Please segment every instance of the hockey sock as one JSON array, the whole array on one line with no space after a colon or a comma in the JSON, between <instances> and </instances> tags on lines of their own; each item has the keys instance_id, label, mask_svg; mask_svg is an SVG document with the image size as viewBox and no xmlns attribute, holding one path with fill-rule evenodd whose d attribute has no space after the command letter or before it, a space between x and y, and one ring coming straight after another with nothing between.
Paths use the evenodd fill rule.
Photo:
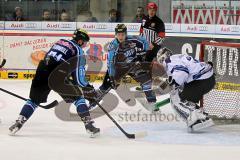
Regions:
<instances>
[{"instance_id":1,"label":"hockey sock","mask_svg":"<svg viewBox=\"0 0 240 160\"><path fill-rule=\"evenodd\" d=\"M150 81L146 82L142 84L141 85L142 89L144 92L146 96L146 98L149 103L154 102L156 102L156 96L154 91L152 91L151 86L152 88L152 83L153 82Z\"/></svg>"},{"instance_id":2,"label":"hockey sock","mask_svg":"<svg viewBox=\"0 0 240 160\"><path fill-rule=\"evenodd\" d=\"M84 98L81 98L79 99L74 103L77 108L76 107L78 115L80 116L82 120L85 124L90 122L91 120L88 106L87 106Z\"/></svg>"},{"instance_id":3,"label":"hockey sock","mask_svg":"<svg viewBox=\"0 0 240 160\"><path fill-rule=\"evenodd\" d=\"M26 117L24 118L29 119L37 107L38 107L37 104L36 104L32 101L30 100L29 99L23 107L20 113L20 115Z\"/></svg>"},{"instance_id":4,"label":"hockey sock","mask_svg":"<svg viewBox=\"0 0 240 160\"><path fill-rule=\"evenodd\" d=\"M144 92L146 96L147 101L150 103L156 102L156 96L154 92L155 91L149 90L151 91L144 91Z\"/></svg>"}]
</instances>

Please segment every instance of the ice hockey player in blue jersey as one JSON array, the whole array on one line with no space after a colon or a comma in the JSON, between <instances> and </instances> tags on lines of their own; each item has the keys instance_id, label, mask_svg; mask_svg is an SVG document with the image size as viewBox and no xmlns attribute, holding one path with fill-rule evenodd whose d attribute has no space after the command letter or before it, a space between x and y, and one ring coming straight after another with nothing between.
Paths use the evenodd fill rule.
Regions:
<instances>
[{"instance_id":1,"label":"ice hockey player in blue jersey","mask_svg":"<svg viewBox=\"0 0 240 160\"><path fill-rule=\"evenodd\" d=\"M155 94L152 90L151 62L146 62L146 58L148 54L151 54L151 52L148 52L149 47L148 43L144 37L140 36L127 36L127 27L123 24L118 24L115 29L115 34L116 38L109 44L108 51L108 56L107 71L103 83L99 89L100 95L106 94L106 91L110 89L110 88L115 89L117 88L122 78L127 75L131 76L135 81L139 82L146 96L147 101L150 103L156 103L156 98Z\"/></svg>"},{"instance_id":2,"label":"ice hockey player in blue jersey","mask_svg":"<svg viewBox=\"0 0 240 160\"><path fill-rule=\"evenodd\" d=\"M68 103L74 103L78 114L81 118L85 125L86 130L92 138L99 134L100 130L93 125L94 121L90 118L89 108L84 100L90 97L96 97L95 90L93 86L89 84L85 77L85 58L84 53L82 49L90 39L86 31L78 29L74 32L72 40L61 39L54 44L48 52L43 60L38 65L35 77L32 82L30 93L30 98L23 107L20 113L19 117L13 125L9 128L11 136L20 130L23 125L32 115L37 108L38 104L46 102L49 94L52 89L49 85L50 77L53 72L56 71L59 66L64 63L71 59L74 59L72 63L74 70L70 72L70 76L65 78L71 79L70 84L77 86L78 90L80 94L70 94L68 95L64 94L64 89L59 95ZM64 82L56 80L53 84L60 86L65 86Z\"/></svg>"},{"instance_id":3,"label":"ice hockey player in blue jersey","mask_svg":"<svg viewBox=\"0 0 240 160\"><path fill-rule=\"evenodd\" d=\"M192 132L204 129L214 125L214 124L211 118L209 118L208 114L204 112L198 105L199 101L202 99L203 95L207 93L214 88L216 82L212 64L211 63L201 62L188 55L178 54L172 55L171 51L166 48L162 48L156 57L159 63L159 70L165 70L168 77L167 81L172 88L170 95L171 104L174 109L183 119L187 123L188 131Z\"/></svg>"}]
</instances>

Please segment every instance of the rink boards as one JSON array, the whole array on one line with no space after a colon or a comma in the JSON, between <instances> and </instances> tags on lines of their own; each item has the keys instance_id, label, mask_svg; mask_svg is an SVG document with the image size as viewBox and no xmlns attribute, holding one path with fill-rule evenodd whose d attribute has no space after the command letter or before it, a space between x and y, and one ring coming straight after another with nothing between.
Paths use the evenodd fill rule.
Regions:
<instances>
[{"instance_id":1,"label":"rink boards","mask_svg":"<svg viewBox=\"0 0 240 160\"><path fill-rule=\"evenodd\" d=\"M55 42L61 38L71 39L72 34L75 29L80 27L87 30L91 38L89 45L83 49L88 56L87 61L92 67L87 70L90 81L101 80L103 75L107 68L107 50L108 44L114 39L114 29L117 23L101 23L61 22L0 22L0 61L4 58L7 60L4 70L0 70L0 79L32 79L34 76L35 70L39 62L44 56L51 46ZM164 45L171 49L175 53L189 54L197 58L199 53L200 43L204 40L208 40L215 39L216 41L231 42L238 42L240 38L240 27L235 25L216 25L194 24L177 24L165 23L167 35ZM140 24L136 23L126 23L129 35L138 35L139 33ZM92 58L94 55L98 60Z\"/></svg>"}]
</instances>

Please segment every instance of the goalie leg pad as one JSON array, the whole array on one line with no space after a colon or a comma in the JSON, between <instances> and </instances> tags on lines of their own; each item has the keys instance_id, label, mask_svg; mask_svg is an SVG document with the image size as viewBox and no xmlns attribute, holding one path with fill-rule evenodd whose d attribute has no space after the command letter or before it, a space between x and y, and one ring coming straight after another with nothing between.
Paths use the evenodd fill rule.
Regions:
<instances>
[{"instance_id":1,"label":"goalie leg pad","mask_svg":"<svg viewBox=\"0 0 240 160\"><path fill-rule=\"evenodd\" d=\"M188 131L191 132L197 131L202 129L207 128L213 125L214 125L213 121L209 118L207 114L203 114L205 113L200 109L198 109L198 106L194 103L188 101L184 101L182 102L179 96L179 94L178 90L173 90L170 95L171 103L174 109L179 116L186 122L188 127Z\"/></svg>"},{"instance_id":2,"label":"goalie leg pad","mask_svg":"<svg viewBox=\"0 0 240 160\"><path fill-rule=\"evenodd\" d=\"M200 120L195 124L190 127L188 127L188 132L193 133L191 132L196 132L210 127L214 125L214 123L212 119L208 118L207 119L200 121Z\"/></svg>"},{"instance_id":3,"label":"goalie leg pad","mask_svg":"<svg viewBox=\"0 0 240 160\"><path fill-rule=\"evenodd\" d=\"M187 122L188 119L191 113L195 108L195 107L196 106L192 105L186 101L184 102L182 102L179 96L179 91L177 90L175 90L170 93L170 101L173 108L176 112L183 120Z\"/></svg>"}]
</instances>

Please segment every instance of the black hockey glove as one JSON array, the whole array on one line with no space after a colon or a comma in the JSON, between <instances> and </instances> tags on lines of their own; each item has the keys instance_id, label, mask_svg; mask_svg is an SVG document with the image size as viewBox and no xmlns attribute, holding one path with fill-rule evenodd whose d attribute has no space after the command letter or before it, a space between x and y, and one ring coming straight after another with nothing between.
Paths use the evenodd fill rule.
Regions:
<instances>
[{"instance_id":1,"label":"black hockey glove","mask_svg":"<svg viewBox=\"0 0 240 160\"><path fill-rule=\"evenodd\" d=\"M146 53L148 52L144 51L142 52L138 52L136 53L137 61L142 62L144 62L146 58Z\"/></svg>"},{"instance_id":2,"label":"black hockey glove","mask_svg":"<svg viewBox=\"0 0 240 160\"><path fill-rule=\"evenodd\" d=\"M171 86L176 85L174 86L179 86L178 82L177 84L176 81L171 77L173 76L168 76L167 83Z\"/></svg>"},{"instance_id":3,"label":"black hockey glove","mask_svg":"<svg viewBox=\"0 0 240 160\"><path fill-rule=\"evenodd\" d=\"M182 90L182 86L179 85L172 77L173 76L168 76L167 83L171 86L173 90Z\"/></svg>"},{"instance_id":4,"label":"black hockey glove","mask_svg":"<svg viewBox=\"0 0 240 160\"><path fill-rule=\"evenodd\" d=\"M87 86L82 88L83 94L84 94L84 98L85 98L90 101L95 101L97 98L97 93L92 85L88 84Z\"/></svg>"}]
</instances>

